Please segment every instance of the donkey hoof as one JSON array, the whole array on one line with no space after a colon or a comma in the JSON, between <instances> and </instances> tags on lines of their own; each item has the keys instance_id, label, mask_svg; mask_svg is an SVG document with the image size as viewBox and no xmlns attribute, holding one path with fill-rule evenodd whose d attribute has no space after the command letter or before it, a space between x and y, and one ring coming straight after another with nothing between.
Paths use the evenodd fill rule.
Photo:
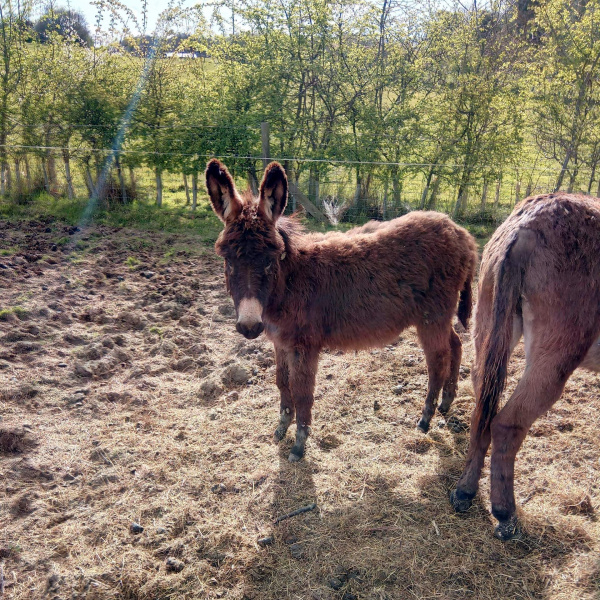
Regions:
<instances>
[{"instance_id":1,"label":"donkey hoof","mask_svg":"<svg viewBox=\"0 0 600 600\"><path fill-rule=\"evenodd\" d=\"M301 455L297 454L292 450L289 455L288 460L291 463L295 463L299 461L303 458L303 452Z\"/></svg>"},{"instance_id":2,"label":"donkey hoof","mask_svg":"<svg viewBox=\"0 0 600 600\"><path fill-rule=\"evenodd\" d=\"M299 461L303 458L305 451L305 445L300 445L296 443L292 448L288 459L290 463L294 463Z\"/></svg>"},{"instance_id":3,"label":"donkey hoof","mask_svg":"<svg viewBox=\"0 0 600 600\"><path fill-rule=\"evenodd\" d=\"M429 429L430 423L426 419L422 418L421 418L417 426L422 432L427 433Z\"/></svg>"},{"instance_id":4,"label":"donkey hoof","mask_svg":"<svg viewBox=\"0 0 600 600\"><path fill-rule=\"evenodd\" d=\"M522 531L519 523L517 517L514 515L505 521L500 521L494 532L494 537L502 541L507 541L513 539L518 539L522 537Z\"/></svg>"},{"instance_id":5,"label":"donkey hoof","mask_svg":"<svg viewBox=\"0 0 600 600\"><path fill-rule=\"evenodd\" d=\"M442 403L440 403L438 407L438 410L440 414L445 415L449 412L451 404L445 405Z\"/></svg>"},{"instance_id":6,"label":"donkey hoof","mask_svg":"<svg viewBox=\"0 0 600 600\"><path fill-rule=\"evenodd\" d=\"M460 513L468 511L472 504L472 497L466 496L457 489L451 491L450 496L450 501L455 511ZM459 497L462 495L464 497Z\"/></svg>"},{"instance_id":7,"label":"donkey hoof","mask_svg":"<svg viewBox=\"0 0 600 600\"><path fill-rule=\"evenodd\" d=\"M286 435L287 431L287 429L283 429L279 427L275 430L273 436L275 443L278 443L284 439Z\"/></svg>"}]
</instances>

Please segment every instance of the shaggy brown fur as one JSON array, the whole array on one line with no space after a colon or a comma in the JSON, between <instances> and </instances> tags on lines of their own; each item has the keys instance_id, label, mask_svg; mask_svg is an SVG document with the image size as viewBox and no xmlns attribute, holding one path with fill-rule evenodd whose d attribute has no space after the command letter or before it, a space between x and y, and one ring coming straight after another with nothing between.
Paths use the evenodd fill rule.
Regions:
<instances>
[{"instance_id":1,"label":"shaggy brown fur","mask_svg":"<svg viewBox=\"0 0 600 600\"><path fill-rule=\"evenodd\" d=\"M322 348L353 350L385 345L394 341L402 330L411 325L415 325L424 350L429 372L429 387L419 427L427 432L439 392L443 388L440 410L446 413L455 396L462 349L460 340L451 325L458 304L458 316L466 328L471 309L471 284L477 259L475 242L468 232L454 224L446 215L430 212L416 212L387 223L371 223L347 233L305 234L295 220L281 217L287 201L287 178L280 164L271 163L266 170L258 199L240 197L226 168L218 160L211 160L206 171L206 183L215 212L223 220L225 227L216 244L216 253L225 258L227 287L233 298L238 319L237 329L248 338L256 338L263 330L276 347L277 383L281 393L281 418L274 437L282 440L295 414L297 423L296 442L290 454L291 462L302 458L309 430L318 357Z\"/></svg>"},{"instance_id":2,"label":"shaggy brown fur","mask_svg":"<svg viewBox=\"0 0 600 600\"><path fill-rule=\"evenodd\" d=\"M560 396L568 377L579 366L598 371L600 365L600 199L564 194L552 194L528 198L518 205L510 217L501 225L485 248L481 265L474 333L476 356L472 377L477 400L471 423L471 438L466 467L451 498L457 511L467 510L476 492L486 452L492 441L491 476L492 512L499 521L495 536L505 540L513 536L517 528L514 493L514 468L515 456L534 420L547 411ZM523 333L525 343L526 369L516 389L503 409L495 416L504 387L509 356Z\"/></svg>"}]
</instances>

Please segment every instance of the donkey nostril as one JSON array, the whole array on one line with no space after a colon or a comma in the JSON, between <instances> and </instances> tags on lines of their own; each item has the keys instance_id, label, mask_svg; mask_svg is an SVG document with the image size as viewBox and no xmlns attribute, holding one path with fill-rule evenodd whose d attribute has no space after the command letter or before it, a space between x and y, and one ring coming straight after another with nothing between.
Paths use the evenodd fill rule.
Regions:
<instances>
[{"instance_id":1,"label":"donkey nostril","mask_svg":"<svg viewBox=\"0 0 600 600\"><path fill-rule=\"evenodd\" d=\"M239 321L236 324L236 330L247 338L249 339L253 339L257 337L261 334L264 329L264 324L260 321L251 324L247 324Z\"/></svg>"}]
</instances>

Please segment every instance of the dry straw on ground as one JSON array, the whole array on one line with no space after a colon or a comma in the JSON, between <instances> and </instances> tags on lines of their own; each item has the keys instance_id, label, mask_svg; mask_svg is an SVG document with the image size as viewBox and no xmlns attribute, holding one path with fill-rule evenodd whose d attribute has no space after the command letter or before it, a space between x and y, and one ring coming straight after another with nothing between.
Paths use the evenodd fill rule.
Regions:
<instances>
[{"instance_id":1,"label":"dry straw on ground","mask_svg":"<svg viewBox=\"0 0 600 600\"><path fill-rule=\"evenodd\" d=\"M243 599L440 599L595 598L600 590L600 531L595 513L599 505L598 376L577 372L554 410L535 424L517 461L517 496L528 535L521 541L504 544L494 539L488 501L487 466L479 499L466 516L453 514L446 496L462 467L467 443L467 423L473 400L467 369L463 370L459 395L448 419L435 417L427 437L414 428L421 411L427 379L423 356L411 330L394 346L356 354L325 353L321 359L312 435L305 460L293 466L287 462L291 435L277 448L271 440L278 413L272 349L266 341L245 342L234 331L231 304L224 291L220 263L193 238L97 228L83 233L35 222L15 227L0 222L0 245L11 250L0 262L0 452L0 554L6 598L166 599L219 598ZM273 525L275 518L313 502L318 508ZM520 348L511 364L510 385L514 386L524 360ZM463 334L466 368L473 358L468 334ZM63 247L54 243L62 236L69 241Z\"/></svg>"}]
</instances>

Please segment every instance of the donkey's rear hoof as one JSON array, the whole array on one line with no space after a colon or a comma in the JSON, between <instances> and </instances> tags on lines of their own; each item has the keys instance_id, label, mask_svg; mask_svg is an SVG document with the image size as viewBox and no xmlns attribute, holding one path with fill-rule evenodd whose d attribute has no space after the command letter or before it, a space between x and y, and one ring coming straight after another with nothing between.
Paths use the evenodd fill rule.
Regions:
<instances>
[{"instance_id":1,"label":"donkey's rear hoof","mask_svg":"<svg viewBox=\"0 0 600 600\"><path fill-rule=\"evenodd\" d=\"M516 516L514 515L507 520L499 522L494 532L494 537L503 541L507 541L513 539L521 539L523 532Z\"/></svg>"},{"instance_id":2,"label":"donkey's rear hoof","mask_svg":"<svg viewBox=\"0 0 600 600\"><path fill-rule=\"evenodd\" d=\"M417 426L422 432L427 433L429 429L430 425L429 421L423 418L421 418Z\"/></svg>"},{"instance_id":3,"label":"donkey's rear hoof","mask_svg":"<svg viewBox=\"0 0 600 600\"><path fill-rule=\"evenodd\" d=\"M455 511L461 513L468 511L472 504L472 497L469 497L462 493L457 489L451 491L450 496L450 501Z\"/></svg>"}]
</instances>

